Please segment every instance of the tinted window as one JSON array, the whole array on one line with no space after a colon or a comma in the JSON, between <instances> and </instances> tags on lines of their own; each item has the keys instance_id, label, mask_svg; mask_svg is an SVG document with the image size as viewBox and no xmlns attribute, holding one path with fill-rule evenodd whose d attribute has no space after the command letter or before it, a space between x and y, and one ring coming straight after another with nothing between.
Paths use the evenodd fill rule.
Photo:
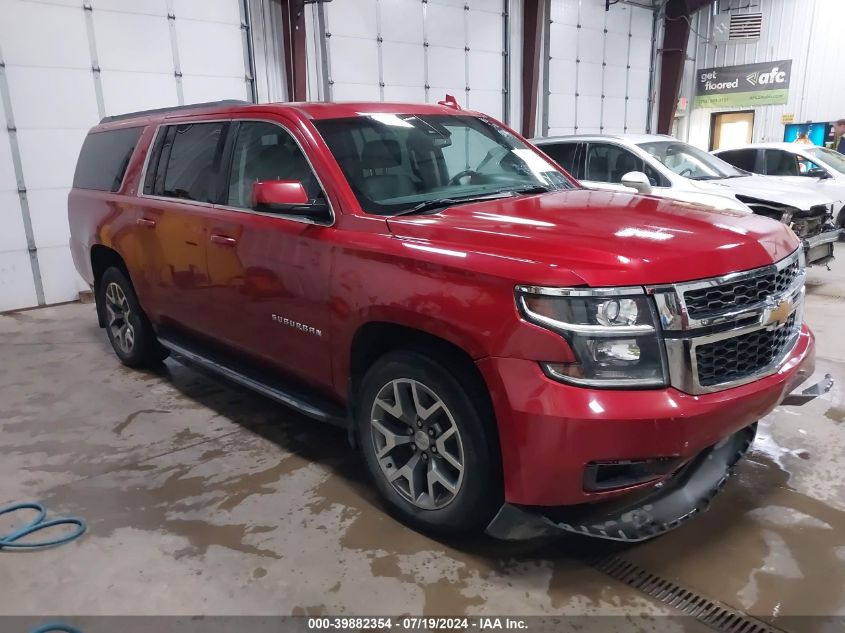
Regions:
<instances>
[{"instance_id":1,"label":"tinted window","mask_svg":"<svg viewBox=\"0 0 845 633\"><path fill-rule=\"evenodd\" d=\"M348 118L320 120L314 122L333 154L363 209L372 213L389 215L441 200L468 199L479 196L509 196L527 188L565 189L573 186L559 170L507 130L483 118L466 115L376 114Z\"/></svg>"},{"instance_id":2,"label":"tinted window","mask_svg":"<svg viewBox=\"0 0 845 633\"><path fill-rule=\"evenodd\" d=\"M679 141L669 140L637 144L638 146L650 154L668 169L681 176L694 180L713 180L745 176L745 171L738 170L723 160L688 144Z\"/></svg>"},{"instance_id":3,"label":"tinted window","mask_svg":"<svg viewBox=\"0 0 845 633\"><path fill-rule=\"evenodd\" d=\"M242 208L254 208L252 197L252 186L256 181L273 180L294 180L302 183L311 199L315 199L321 196L319 184L302 151L290 134L278 125L260 122L245 122L240 124L234 150L229 178L228 197L227 205Z\"/></svg>"},{"instance_id":4,"label":"tinted window","mask_svg":"<svg viewBox=\"0 0 845 633\"><path fill-rule=\"evenodd\" d=\"M621 183L622 177L630 172L637 171L645 173L653 186L664 186L661 176L650 166L637 156L627 149L612 144L596 143L589 143L586 158L586 175L585 180L596 182L615 183Z\"/></svg>"},{"instance_id":5,"label":"tinted window","mask_svg":"<svg viewBox=\"0 0 845 633\"><path fill-rule=\"evenodd\" d=\"M161 145L160 154L151 158L156 158L156 173L151 190L157 195L204 202L215 202L218 190L218 178L225 136L225 124L220 122L210 123L185 124L167 127L159 132L166 135Z\"/></svg>"},{"instance_id":6,"label":"tinted window","mask_svg":"<svg viewBox=\"0 0 845 633\"><path fill-rule=\"evenodd\" d=\"M569 172L574 174L574 164L575 156L578 145L577 143L563 143L559 144L544 144L540 146L540 149L553 159L563 168Z\"/></svg>"},{"instance_id":7,"label":"tinted window","mask_svg":"<svg viewBox=\"0 0 845 633\"><path fill-rule=\"evenodd\" d=\"M144 128L136 127L93 133L89 133L82 146L74 177L73 187L105 191L117 191L121 184L130 159Z\"/></svg>"},{"instance_id":8,"label":"tinted window","mask_svg":"<svg viewBox=\"0 0 845 633\"><path fill-rule=\"evenodd\" d=\"M733 150L719 153L718 157L734 166L749 172L755 172L756 150L749 149L743 150Z\"/></svg>"},{"instance_id":9,"label":"tinted window","mask_svg":"<svg viewBox=\"0 0 845 633\"><path fill-rule=\"evenodd\" d=\"M794 154L785 151L777 150L766 150L765 155L765 166L767 175L786 176L796 176L800 175L797 158Z\"/></svg>"}]
</instances>

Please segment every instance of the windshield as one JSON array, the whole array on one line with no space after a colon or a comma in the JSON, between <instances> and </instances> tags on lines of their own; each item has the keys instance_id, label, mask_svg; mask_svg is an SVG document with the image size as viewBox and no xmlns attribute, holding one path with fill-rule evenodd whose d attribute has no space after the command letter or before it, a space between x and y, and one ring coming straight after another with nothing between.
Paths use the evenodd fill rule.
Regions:
<instances>
[{"instance_id":1,"label":"windshield","mask_svg":"<svg viewBox=\"0 0 845 633\"><path fill-rule=\"evenodd\" d=\"M710 180L739 177L747 175L747 173L734 167L721 159L688 144L673 140L638 144L639 146L653 156L665 166L676 174L695 180Z\"/></svg>"},{"instance_id":2,"label":"windshield","mask_svg":"<svg viewBox=\"0 0 845 633\"><path fill-rule=\"evenodd\" d=\"M482 118L464 115L428 115L370 114L350 118L319 120L314 122L337 161L363 209L373 214L390 215L417 210L437 210L436 200L445 200L444 205L485 196L515 195L522 190L535 192L570 188L574 186L559 170L508 131Z\"/></svg>"},{"instance_id":3,"label":"windshield","mask_svg":"<svg viewBox=\"0 0 845 633\"><path fill-rule=\"evenodd\" d=\"M808 155L818 159L825 164L838 172L845 174L845 155L831 149L819 147L815 147L813 148L806 148L805 151Z\"/></svg>"}]
</instances>

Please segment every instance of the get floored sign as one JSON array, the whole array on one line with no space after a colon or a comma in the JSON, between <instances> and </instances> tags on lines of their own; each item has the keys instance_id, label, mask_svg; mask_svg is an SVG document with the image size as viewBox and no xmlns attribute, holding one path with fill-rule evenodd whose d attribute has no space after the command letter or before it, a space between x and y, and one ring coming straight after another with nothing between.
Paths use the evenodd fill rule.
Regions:
<instances>
[{"instance_id":1,"label":"get floored sign","mask_svg":"<svg viewBox=\"0 0 845 633\"><path fill-rule=\"evenodd\" d=\"M704 69L698 71L695 102L695 107L718 107L780 105L787 103L791 73L792 59L772 62Z\"/></svg>"}]
</instances>

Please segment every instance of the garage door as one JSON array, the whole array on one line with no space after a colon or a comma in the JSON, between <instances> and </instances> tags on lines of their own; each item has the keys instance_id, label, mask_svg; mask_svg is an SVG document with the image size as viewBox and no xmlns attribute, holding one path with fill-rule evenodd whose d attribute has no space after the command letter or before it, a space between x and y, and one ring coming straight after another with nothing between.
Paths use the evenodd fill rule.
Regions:
<instances>
[{"instance_id":1,"label":"garage door","mask_svg":"<svg viewBox=\"0 0 845 633\"><path fill-rule=\"evenodd\" d=\"M325 27L327 35L327 71L329 99L337 101L372 100L412 102L437 102L447 93L454 95L462 106L481 111L501 119L505 118L505 85L506 71L505 38L506 28L506 0L334 0L325 5Z\"/></svg>"},{"instance_id":2,"label":"garage door","mask_svg":"<svg viewBox=\"0 0 845 633\"><path fill-rule=\"evenodd\" d=\"M611 6L610 11L605 10L605 0L551 0L550 19L547 42L550 59L547 66L543 129L544 135L603 133L641 133L646 131L648 114L649 83L652 52L653 14L651 10L621 3Z\"/></svg>"},{"instance_id":3,"label":"garage door","mask_svg":"<svg viewBox=\"0 0 845 633\"><path fill-rule=\"evenodd\" d=\"M4 97L3 122L0 139L0 310L72 300L86 287L76 273L69 252L66 200L80 146L88 129L103 116L136 110L228 98L246 99L249 93L245 69L244 43L239 0L90 0L84 9L82 0L4 0L0 32L0 46L5 69L0 69L0 88Z\"/></svg>"}]
</instances>

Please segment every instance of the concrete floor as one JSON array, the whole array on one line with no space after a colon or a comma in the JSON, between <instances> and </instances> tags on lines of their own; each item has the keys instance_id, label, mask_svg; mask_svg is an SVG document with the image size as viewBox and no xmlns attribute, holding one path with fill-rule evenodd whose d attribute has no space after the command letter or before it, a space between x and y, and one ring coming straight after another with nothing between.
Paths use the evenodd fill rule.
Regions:
<instances>
[{"instance_id":1,"label":"concrete floor","mask_svg":"<svg viewBox=\"0 0 845 633\"><path fill-rule=\"evenodd\" d=\"M61 548L28 553L0 553L0 615L135 615L410 614L675 614L674 610L597 572L586 561L611 551L702 594L765 619L802 615L845 615L845 489L840 466L845 446L845 344L842 331L845 266L840 258L831 271L811 270L806 317L818 336L819 370L830 372L838 382L831 393L801 408L780 408L763 421L755 447L709 512L673 533L646 544L621 549L573 538L544 543L438 542L403 527L383 512L342 432L298 416L258 396L208 378L169 360L161 374L130 371L119 364L96 322L93 305L73 304L0 316L0 503L41 498L55 513L77 514L89 520L90 531L83 539ZM779 627L794 630L816 630L807 620L777 620ZM696 622L673 621L676 628L700 629ZM0 533L10 524L0 518Z\"/></svg>"}]
</instances>

